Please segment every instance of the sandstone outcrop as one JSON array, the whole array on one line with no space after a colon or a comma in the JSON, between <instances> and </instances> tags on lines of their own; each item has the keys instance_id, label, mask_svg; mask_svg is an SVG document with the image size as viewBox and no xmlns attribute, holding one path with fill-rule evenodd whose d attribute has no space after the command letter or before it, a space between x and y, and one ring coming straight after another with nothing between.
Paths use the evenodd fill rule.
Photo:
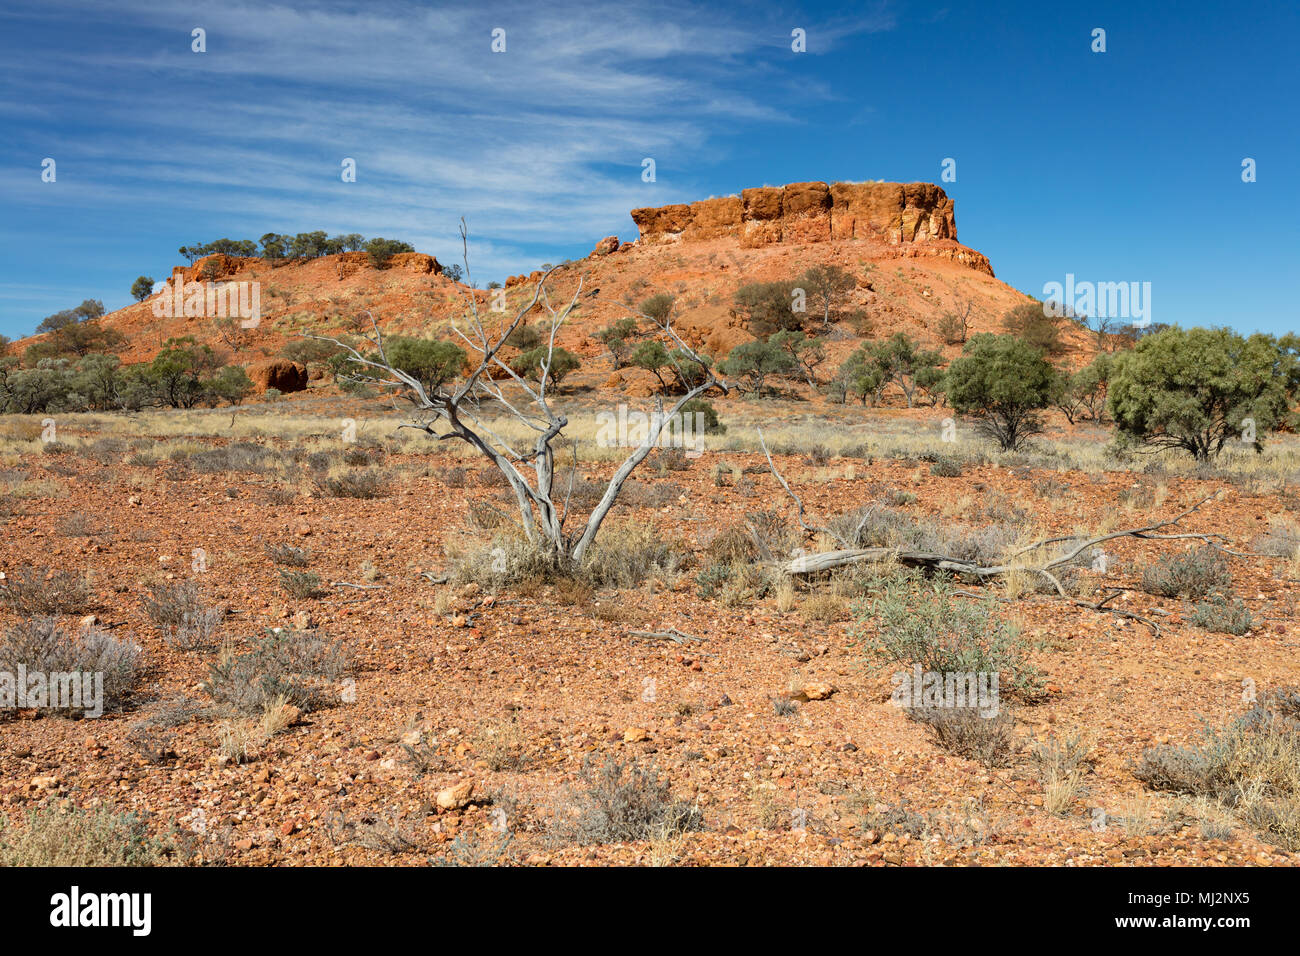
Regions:
<instances>
[{"instance_id":1,"label":"sandstone outcrop","mask_svg":"<svg viewBox=\"0 0 1300 956\"><path fill-rule=\"evenodd\" d=\"M938 185L927 183L846 183L802 182L779 187L757 187L743 190L740 196L719 197L692 203L634 209L631 214L644 244L700 240L730 236L739 239L741 247L752 248L778 243L824 242L834 239L868 239L888 244L957 240L953 202Z\"/></svg>"},{"instance_id":2,"label":"sandstone outcrop","mask_svg":"<svg viewBox=\"0 0 1300 956\"><path fill-rule=\"evenodd\" d=\"M246 373L258 391L263 392L273 387L283 393L300 391L307 388L308 374L306 367L301 363L285 359L272 359L251 364L246 369Z\"/></svg>"}]
</instances>

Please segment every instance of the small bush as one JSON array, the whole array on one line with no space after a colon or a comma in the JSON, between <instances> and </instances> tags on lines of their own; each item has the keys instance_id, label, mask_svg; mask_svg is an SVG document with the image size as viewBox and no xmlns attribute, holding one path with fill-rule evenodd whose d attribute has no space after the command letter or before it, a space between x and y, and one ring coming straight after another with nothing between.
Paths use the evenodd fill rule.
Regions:
<instances>
[{"instance_id":1,"label":"small bush","mask_svg":"<svg viewBox=\"0 0 1300 956\"><path fill-rule=\"evenodd\" d=\"M465 468L457 466L456 467L435 469L434 475L443 485L449 488L462 488L467 486L468 480L468 473Z\"/></svg>"},{"instance_id":2,"label":"small bush","mask_svg":"<svg viewBox=\"0 0 1300 956\"><path fill-rule=\"evenodd\" d=\"M430 858L429 862L432 867L495 867L507 862L506 856L508 848L514 837L513 833L506 832L492 839L484 838L472 833L460 833L449 843L443 855Z\"/></svg>"},{"instance_id":3,"label":"small bush","mask_svg":"<svg viewBox=\"0 0 1300 956\"><path fill-rule=\"evenodd\" d=\"M1193 747L1162 746L1146 750L1132 772L1148 788L1213 798L1235 812L1247 823L1259 829L1265 838L1290 851L1300 850L1300 690L1288 687L1262 693L1252 709L1220 730L1207 732L1205 744Z\"/></svg>"},{"instance_id":4,"label":"small bush","mask_svg":"<svg viewBox=\"0 0 1300 956\"><path fill-rule=\"evenodd\" d=\"M143 597L142 601L147 615L154 624L164 627L181 625L193 619L206 609L197 584L191 581L176 582L178 583L150 586L148 594Z\"/></svg>"},{"instance_id":5,"label":"small bush","mask_svg":"<svg viewBox=\"0 0 1300 956\"><path fill-rule=\"evenodd\" d=\"M950 456L941 456L932 463L930 470L931 474L938 477L953 478L962 476L962 464L959 460Z\"/></svg>"},{"instance_id":6,"label":"small bush","mask_svg":"<svg viewBox=\"0 0 1300 956\"><path fill-rule=\"evenodd\" d=\"M503 533L493 538L491 543L462 551L453 546L448 547L449 578L454 585L474 583L488 591L512 586L524 581L549 579L555 576L557 569L552 557L528 542L522 533Z\"/></svg>"},{"instance_id":7,"label":"small bush","mask_svg":"<svg viewBox=\"0 0 1300 956\"><path fill-rule=\"evenodd\" d=\"M1268 556L1284 558L1295 558L1300 552L1300 526L1295 519L1286 515L1276 514L1269 516L1269 530L1253 542L1252 549Z\"/></svg>"},{"instance_id":8,"label":"small bush","mask_svg":"<svg viewBox=\"0 0 1300 956\"><path fill-rule=\"evenodd\" d=\"M279 699L304 711L320 708L329 698L328 685L350 669L349 659L338 645L311 634L284 630L270 630L261 639L253 638L250 651L239 654L227 646L212 665L204 688L214 701L234 707L240 714L261 716Z\"/></svg>"},{"instance_id":9,"label":"small bush","mask_svg":"<svg viewBox=\"0 0 1300 956\"><path fill-rule=\"evenodd\" d=\"M777 558L790 557L803 543L802 532L780 513L775 511L761 511L747 514L745 518L745 524L757 546L763 551Z\"/></svg>"},{"instance_id":10,"label":"small bush","mask_svg":"<svg viewBox=\"0 0 1300 956\"><path fill-rule=\"evenodd\" d=\"M326 477L322 479L316 479L316 486L326 496L336 498L372 499L384 497L387 493L384 475L378 470L370 469L348 472L337 477Z\"/></svg>"},{"instance_id":11,"label":"small bush","mask_svg":"<svg viewBox=\"0 0 1300 956\"><path fill-rule=\"evenodd\" d=\"M581 575L595 587L634 588L651 577L671 577L678 573L686 563L685 549L678 543L665 537L648 524L607 527L592 544L585 557Z\"/></svg>"},{"instance_id":12,"label":"small bush","mask_svg":"<svg viewBox=\"0 0 1300 956\"><path fill-rule=\"evenodd\" d=\"M1044 788L1044 809L1051 813L1059 815L1066 813L1076 798L1086 792L1082 779L1090 769L1090 756L1091 746L1081 737L1076 735L1062 739L1054 737L1032 749L1029 754L1037 767L1040 780Z\"/></svg>"},{"instance_id":13,"label":"small bush","mask_svg":"<svg viewBox=\"0 0 1300 956\"><path fill-rule=\"evenodd\" d=\"M702 813L692 803L673 799L670 783L661 779L655 767L639 767L632 759L625 764L612 756L598 763L588 754L579 775L585 790L570 794L570 803L556 819L556 835L565 842L584 844L602 844L663 839L703 828Z\"/></svg>"},{"instance_id":14,"label":"small bush","mask_svg":"<svg viewBox=\"0 0 1300 956\"><path fill-rule=\"evenodd\" d=\"M907 716L927 726L937 744L955 755L975 760L990 768L1007 766L1020 749L1020 745L1014 733L1015 720L1005 709L992 716L983 716L979 707L926 706L906 709Z\"/></svg>"},{"instance_id":15,"label":"small bush","mask_svg":"<svg viewBox=\"0 0 1300 956\"><path fill-rule=\"evenodd\" d=\"M202 450L189 455L187 460L196 472L203 473L239 472L262 473L267 471L274 454L271 450L250 442L237 442L222 447Z\"/></svg>"},{"instance_id":16,"label":"small bush","mask_svg":"<svg viewBox=\"0 0 1300 956\"><path fill-rule=\"evenodd\" d=\"M65 811L50 804L27 811L25 825L17 831L0 816L0 866L69 867L103 867L156 866L167 862L176 849L168 839L151 835L144 819L132 812L117 812L107 807L91 810L75 808Z\"/></svg>"},{"instance_id":17,"label":"small bush","mask_svg":"<svg viewBox=\"0 0 1300 956\"><path fill-rule=\"evenodd\" d=\"M522 770L528 762L527 740L517 720L482 726L472 738L473 752L476 758L484 760L488 765L489 770L496 772Z\"/></svg>"},{"instance_id":18,"label":"small bush","mask_svg":"<svg viewBox=\"0 0 1300 956\"><path fill-rule=\"evenodd\" d=\"M23 665L29 674L39 672L49 679L54 675L102 675L102 705L105 711L119 708L134 686L140 665L141 650L134 642L120 641L100 629L90 628L76 636L62 629L55 618L30 618L10 627L0 639L0 672L16 673L19 665ZM83 700L82 706L67 708L72 713L89 713L95 706L94 700Z\"/></svg>"},{"instance_id":19,"label":"small bush","mask_svg":"<svg viewBox=\"0 0 1300 956\"><path fill-rule=\"evenodd\" d=\"M310 561L310 552L306 549L287 544L268 544L264 546L264 551L274 564L285 567L307 567Z\"/></svg>"},{"instance_id":20,"label":"small bush","mask_svg":"<svg viewBox=\"0 0 1300 956\"><path fill-rule=\"evenodd\" d=\"M753 537L747 528L742 525L731 525L718 532L706 546L705 553L711 559L711 563L725 564L748 563L759 559L759 551Z\"/></svg>"},{"instance_id":21,"label":"small bush","mask_svg":"<svg viewBox=\"0 0 1300 956\"><path fill-rule=\"evenodd\" d=\"M1208 545L1198 550L1162 559L1147 567L1142 573L1141 588L1148 593L1166 597L1201 598L1214 591L1227 591L1231 585L1231 578L1225 562L1215 549Z\"/></svg>"},{"instance_id":22,"label":"small bush","mask_svg":"<svg viewBox=\"0 0 1300 956\"><path fill-rule=\"evenodd\" d=\"M704 428L697 430L697 433L710 434L722 434L726 432L726 425L721 423L717 411L711 403L701 398L695 398L686 402L679 413L683 416L693 416L698 413L704 417L700 420Z\"/></svg>"},{"instance_id":23,"label":"small bush","mask_svg":"<svg viewBox=\"0 0 1300 956\"><path fill-rule=\"evenodd\" d=\"M90 603L91 591L87 578L83 575L68 571L52 570L42 566L29 566L14 573L0 590L0 603L23 614L36 615L70 614L85 611Z\"/></svg>"},{"instance_id":24,"label":"small bush","mask_svg":"<svg viewBox=\"0 0 1300 956\"><path fill-rule=\"evenodd\" d=\"M325 593L321 587L321 580L318 573L292 570L281 568L279 572L280 585L291 597L299 599L310 599L320 597Z\"/></svg>"},{"instance_id":25,"label":"small bush","mask_svg":"<svg viewBox=\"0 0 1300 956\"><path fill-rule=\"evenodd\" d=\"M1240 636L1250 631L1253 626L1253 620L1249 611L1241 600L1237 598L1230 599L1222 594L1214 594L1208 600L1198 604L1190 618L1190 622L1195 626L1214 632Z\"/></svg>"},{"instance_id":26,"label":"small bush","mask_svg":"<svg viewBox=\"0 0 1300 956\"><path fill-rule=\"evenodd\" d=\"M953 596L951 583L939 579L927 588L909 574L886 582L883 594L871 605L869 614L859 610L859 621L875 623L877 634L867 637L866 647L891 662L908 665L920 665L923 671L945 673L999 673L999 684L1023 699L1031 700L1041 696L1042 674L1027 660L1027 646L1016 627L995 617L991 603L964 601Z\"/></svg>"}]
</instances>

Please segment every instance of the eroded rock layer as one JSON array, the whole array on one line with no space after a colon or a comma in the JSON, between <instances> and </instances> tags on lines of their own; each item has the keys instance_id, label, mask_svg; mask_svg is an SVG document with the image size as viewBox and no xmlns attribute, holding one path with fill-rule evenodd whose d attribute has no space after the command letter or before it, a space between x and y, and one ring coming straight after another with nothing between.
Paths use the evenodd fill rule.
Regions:
<instances>
[{"instance_id":1,"label":"eroded rock layer","mask_svg":"<svg viewBox=\"0 0 1300 956\"><path fill-rule=\"evenodd\" d=\"M743 247L753 248L778 243L820 242L835 239L868 239L888 244L957 239L953 202L939 186L929 183L843 183L806 182L777 187L757 187L743 190L740 196L719 197L692 203L634 209L631 214L640 231L641 241L647 244L735 237Z\"/></svg>"}]
</instances>

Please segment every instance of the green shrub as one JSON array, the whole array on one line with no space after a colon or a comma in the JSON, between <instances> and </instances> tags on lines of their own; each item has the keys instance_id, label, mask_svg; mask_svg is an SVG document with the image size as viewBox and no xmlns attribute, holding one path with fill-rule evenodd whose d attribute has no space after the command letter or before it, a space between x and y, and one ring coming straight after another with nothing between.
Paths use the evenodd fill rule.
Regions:
<instances>
[{"instance_id":1,"label":"green shrub","mask_svg":"<svg viewBox=\"0 0 1300 956\"><path fill-rule=\"evenodd\" d=\"M583 844L603 844L665 839L685 832L702 829L703 823L701 811L691 803L673 799L670 783L661 779L654 766L640 767L632 759L625 764L611 755L599 763L592 755L588 755L579 774L584 790L569 795L569 806L562 809L555 822L555 835L563 842Z\"/></svg>"},{"instance_id":2,"label":"green shrub","mask_svg":"<svg viewBox=\"0 0 1300 956\"><path fill-rule=\"evenodd\" d=\"M110 867L155 866L167 863L177 849L171 840L151 834L144 819L133 812L118 812L106 807L90 810L75 808L64 810L51 804L28 810L24 827L15 828L0 817L0 866L63 867Z\"/></svg>"},{"instance_id":3,"label":"green shrub","mask_svg":"<svg viewBox=\"0 0 1300 956\"><path fill-rule=\"evenodd\" d=\"M366 242L365 249L371 266L377 269L383 269L387 268L392 258L399 253L410 253L415 251L413 246L405 242L377 237Z\"/></svg>"},{"instance_id":4,"label":"green shrub","mask_svg":"<svg viewBox=\"0 0 1300 956\"><path fill-rule=\"evenodd\" d=\"M1027 659L1028 646L1016 627L995 617L992 602L983 603L955 598L951 583L941 579L927 585L909 574L885 583L883 594L867 609L858 609L860 623L874 622L877 633L868 636L862 628L866 649L892 663L920 666L924 672L999 673L999 684L1021 698L1031 700L1041 696L1042 675Z\"/></svg>"},{"instance_id":5,"label":"green shrub","mask_svg":"<svg viewBox=\"0 0 1300 956\"><path fill-rule=\"evenodd\" d=\"M1210 631L1238 636L1244 635L1252 629L1253 621L1249 611L1241 600L1236 598L1231 599L1221 594L1214 594L1209 600L1198 604L1190 618L1191 624Z\"/></svg>"},{"instance_id":6,"label":"green shrub","mask_svg":"<svg viewBox=\"0 0 1300 956\"><path fill-rule=\"evenodd\" d=\"M261 638L252 638L250 650L240 654L230 647L225 647L211 667L204 688L216 703L229 705L244 715L261 715L268 705L280 698L304 711L318 708L331 698L330 683L349 672L351 664L343 649L337 644L311 634L281 629L271 629Z\"/></svg>"},{"instance_id":7,"label":"green shrub","mask_svg":"<svg viewBox=\"0 0 1300 956\"><path fill-rule=\"evenodd\" d=\"M321 578L313 572L298 571L281 568L279 572L280 583L284 590L292 597L302 599L307 599L319 597L325 593L321 587Z\"/></svg>"},{"instance_id":8,"label":"green shrub","mask_svg":"<svg viewBox=\"0 0 1300 956\"><path fill-rule=\"evenodd\" d=\"M963 471L961 461L950 456L941 456L931 464L930 471L932 475L945 478L960 477Z\"/></svg>"},{"instance_id":9,"label":"green shrub","mask_svg":"<svg viewBox=\"0 0 1300 956\"><path fill-rule=\"evenodd\" d=\"M549 361L546 371L548 381L557 386L571 373L581 366L579 357L558 345L552 350L548 345L541 345L521 353L510 365L512 369L518 374L537 381L541 380L544 365Z\"/></svg>"},{"instance_id":10,"label":"green shrub","mask_svg":"<svg viewBox=\"0 0 1300 956\"><path fill-rule=\"evenodd\" d=\"M1144 569L1141 581L1142 589L1148 593L1165 597L1201 598L1214 591L1225 591L1231 587L1231 578L1226 563L1215 549L1208 545L1198 550L1164 558Z\"/></svg>"}]
</instances>

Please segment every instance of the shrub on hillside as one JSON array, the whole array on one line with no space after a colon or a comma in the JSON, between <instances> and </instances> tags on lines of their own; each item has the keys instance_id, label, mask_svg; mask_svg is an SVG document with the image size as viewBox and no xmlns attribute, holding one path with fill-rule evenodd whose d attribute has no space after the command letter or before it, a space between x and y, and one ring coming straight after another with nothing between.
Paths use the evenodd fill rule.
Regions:
<instances>
[{"instance_id":1,"label":"shrub on hillside","mask_svg":"<svg viewBox=\"0 0 1300 956\"><path fill-rule=\"evenodd\" d=\"M331 684L349 672L351 663L341 646L310 633L276 629L267 631L263 638L251 638L249 650L239 653L227 646L211 666L204 688L216 703L229 705L242 714L259 716L280 700L305 711L319 708L335 696Z\"/></svg>"},{"instance_id":2,"label":"shrub on hillside","mask_svg":"<svg viewBox=\"0 0 1300 956\"><path fill-rule=\"evenodd\" d=\"M0 816L0 866L61 867L109 867L156 866L166 863L177 849L169 838L152 835L145 819L132 811L122 812L106 806L88 810L77 807L65 808L52 803L30 809L22 826L14 826Z\"/></svg>"}]
</instances>

